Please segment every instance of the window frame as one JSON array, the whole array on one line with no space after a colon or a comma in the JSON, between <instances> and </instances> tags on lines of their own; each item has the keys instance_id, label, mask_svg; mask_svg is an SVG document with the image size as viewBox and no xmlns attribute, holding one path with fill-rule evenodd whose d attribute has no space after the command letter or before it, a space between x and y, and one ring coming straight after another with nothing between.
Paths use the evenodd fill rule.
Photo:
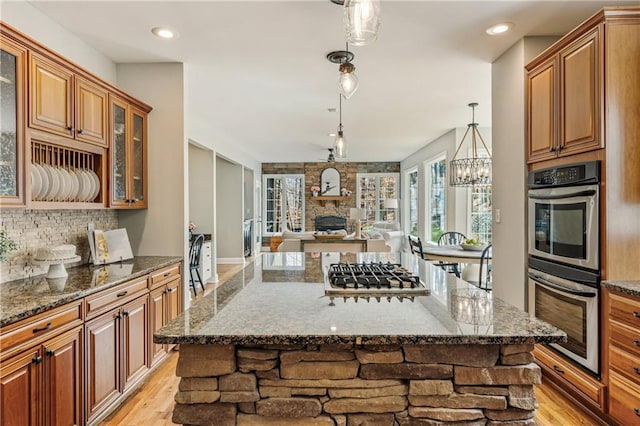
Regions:
<instances>
[{"instance_id":1,"label":"window frame","mask_svg":"<svg viewBox=\"0 0 640 426\"><path fill-rule=\"evenodd\" d=\"M409 235L419 237L420 221L420 186L419 170L418 166L415 166L405 171L406 183L405 204L404 206L406 214L404 219L406 224L405 232ZM415 216L415 232L413 232L412 225L414 222L411 217L412 213L412 192L411 175L415 174Z\"/></svg>"},{"instance_id":2,"label":"window frame","mask_svg":"<svg viewBox=\"0 0 640 426\"><path fill-rule=\"evenodd\" d=\"M362 222L362 226L369 226L376 222L385 221L382 214L385 209L381 206L383 198L380 191L380 178L393 177L395 180L395 187L394 189L395 197L399 199L400 181L400 173L396 172L382 172L378 173L356 173L356 205L360 208L366 208L366 205L363 205L361 197L361 178L366 177L371 178L375 178L375 189L376 195L375 204L376 208L373 221L370 223L368 219L366 219ZM396 222L398 217L398 212L396 212ZM368 218L369 211L367 211L367 216Z\"/></svg>"},{"instance_id":3,"label":"window frame","mask_svg":"<svg viewBox=\"0 0 640 426\"><path fill-rule=\"evenodd\" d=\"M440 228L442 232L446 232L447 226L449 219L447 212L447 208L450 201L448 192L449 188L448 179L449 168L447 162L447 152L444 151L424 161L424 175L425 187L423 191L425 198L425 214L424 221L425 227L424 231L425 241L428 242L437 243L438 238L432 238L433 233L432 228L432 189L431 168L432 164L438 163L444 161L445 171L442 180L442 192L444 205L442 209L441 215L444 220L444 226Z\"/></svg>"},{"instance_id":4,"label":"window frame","mask_svg":"<svg viewBox=\"0 0 640 426\"><path fill-rule=\"evenodd\" d=\"M267 182L270 179L283 179L283 195L286 190L286 179L290 178L297 179L301 179L301 192L300 196L301 204L301 229L305 231L306 206L305 187L306 189L305 174L263 174L262 178L263 193L262 212L263 216L262 227L263 236L271 236L280 234L285 230L283 229L276 231L268 231L267 229L269 223L267 211L268 203L270 199L267 193L269 189ZM286 225L286 210L287 202L286 197L283 197L284 201L282 202L280 214L284 218L282 222L283 226Z\"/></svg>"}]
</instances>

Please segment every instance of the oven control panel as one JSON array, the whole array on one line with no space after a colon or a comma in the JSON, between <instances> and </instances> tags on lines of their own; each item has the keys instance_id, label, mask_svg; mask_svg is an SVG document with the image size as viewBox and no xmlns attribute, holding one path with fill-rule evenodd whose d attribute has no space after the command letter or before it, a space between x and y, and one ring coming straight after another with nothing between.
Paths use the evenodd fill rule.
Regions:
<instances>
[{"instance_id":1,"label":"oven control panel","mask_svg":"<svg viewBox=\"0 0 640 426\"><path fill-rule=\"evenodd\" d=\"M599 182L599 162L589 162L585 163L573 164L534 171L529 174L528 183L530 187L553 186L567 186L575 184L591 182L595 183Z\"/></svg>"}]
</instances>

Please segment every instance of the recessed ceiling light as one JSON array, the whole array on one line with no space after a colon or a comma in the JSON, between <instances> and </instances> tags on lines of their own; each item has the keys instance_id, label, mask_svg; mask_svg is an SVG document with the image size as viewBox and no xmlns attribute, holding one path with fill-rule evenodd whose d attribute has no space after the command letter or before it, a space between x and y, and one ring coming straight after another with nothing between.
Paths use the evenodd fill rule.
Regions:
<instances>
[{"instance_id":1,"label":"recessed ceiling light","mask_svg":"<svg viewBox=\"0 0 640 426\"><path fill-rule=\"evenodd\" d=\"M486 29L486 33L490 35L496 35L504 33L508 31L512 28L513 28L514 24L510 22L503 22L492 26Z\"/></svg>"},{"instance_id":2,"label":"recessed ceiling light","mask_svg":"<svg viewBox=\"0 0 640 426\"><path fill-rule=\"evenodd\" d=\"M161 26L157 27L152 27L151 32L156 36L165 39L171 39L179 37L178 36L178 32L173 29L169 27L165 26Z\"/></svg>"}]
</instances>

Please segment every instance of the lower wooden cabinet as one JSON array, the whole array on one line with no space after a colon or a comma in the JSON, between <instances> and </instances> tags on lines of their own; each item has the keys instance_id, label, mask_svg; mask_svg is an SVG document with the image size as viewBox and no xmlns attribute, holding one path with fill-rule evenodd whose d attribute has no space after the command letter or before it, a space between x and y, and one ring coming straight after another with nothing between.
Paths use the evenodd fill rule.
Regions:
<instances>
[{"instance_id":1,"label":"lower wooden cabinet","mask_svg":"<svg viewBox=\"0 0 640 426\"><path fill-rule=\"evenodd\" d=\"M151 336L156 331L176 317L181 312L181 308L179 294L179 290L181 283L181 275L173 277L165 284L151 291L150 296L150 319ZM150 366L154 365L164 357L164 355L175 345L166 345L153 343L153 337L150 340Z\"/></svg>"},{"instance_id":2,"label":"lower wooden cabinet","mask_svg":"<svg viewBox=\"0 0 640 426\"><path fill-rule=\"evenodd\" d=\"M86 354L87 364L87 418L89 422L99 415L145 374L148 368L148 318L149 296L145 294L122 306L117 307L91 321L86 324L87 346Z\"/></svg>"},{"instance_id":3,"label":"lower wooden cabinet","mask_svg":"<svg viewBox=\"0 0 640 426\"><path fill-rule=\"evenodd\" d=\"M37 346L29 349L3 362L0 367L0 396L2 411L0 425L83 425L82 364L82 327L77 327Z\"/></svg>"}]
</instances>

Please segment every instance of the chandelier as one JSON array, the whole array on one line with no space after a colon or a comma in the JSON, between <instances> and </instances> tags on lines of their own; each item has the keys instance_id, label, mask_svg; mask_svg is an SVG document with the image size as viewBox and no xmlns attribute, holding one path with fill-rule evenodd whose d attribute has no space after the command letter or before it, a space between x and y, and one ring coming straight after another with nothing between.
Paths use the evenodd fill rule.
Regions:
<instances>
[{"instance_id":1,"label":"chandelier","mask_svg":"<svg viewBox=\"0 0 640 426\"><path fill-rule=\"evenodd\" d=\"M475 108L479 103L471 103L467 105L472 108L472 122L468 124L467 129L450 163L449 177L450 175L450 185L463 187L474 186L487 186L492 184L492 165L491 154L478 130L478 123L475 122ZM471 130L471 158L457 158L465 140ZM486 155L481 156L478 150L477 138L486 152Z\"/></svg>"},{"instance_id":2,"label":"chandelier","mask_svg":"<svg viewBox=\"0 0 640 426\"><path fill-rule=\"evenodd\" d=\"M352 52L348 51L348 43L345 51L334 51L327 54L327 58L330 62L340 64L338 83L340 90L345 99L349 99L354 94L358 87L358 78L355 73L355 67L352 62L355 56Z\"/></svg>"}]
</instances>

